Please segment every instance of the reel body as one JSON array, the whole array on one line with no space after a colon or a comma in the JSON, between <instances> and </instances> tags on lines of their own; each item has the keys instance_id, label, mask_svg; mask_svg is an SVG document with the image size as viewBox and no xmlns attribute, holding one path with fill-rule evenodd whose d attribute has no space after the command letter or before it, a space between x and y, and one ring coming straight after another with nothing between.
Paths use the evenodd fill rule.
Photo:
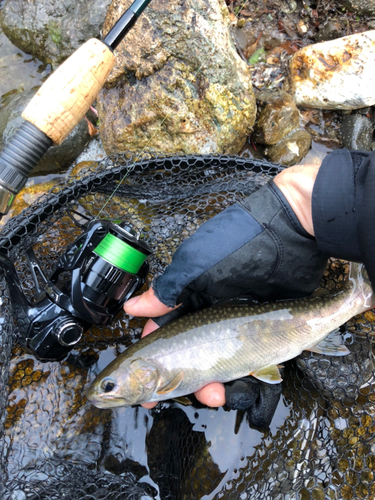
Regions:
<instances>
[{"instance_id":1,"label":"reel body","mask_svg":"<svg viewBox=\"0 0 375 500\"><path fill-rule=\"evenodd\" d=\"M38 359L46 361L63 359L80 340L84 332L92 325L105 325L111 322L123 305L144 283L149 269L147 258L151 253L148 247L133 234L120 225L104 220L91 222L84 233L68 247L59 260L51 278L47 280L36 259L34 253L30 248L27 252L28 262L40 300L32 304L25 297L14 266L6 257L0 256L0 263L5 269L5 273L17 322L26 345ZM41 277L43 284L42 290L39 286L37 274Z\"/></svg>"}]
</instances>

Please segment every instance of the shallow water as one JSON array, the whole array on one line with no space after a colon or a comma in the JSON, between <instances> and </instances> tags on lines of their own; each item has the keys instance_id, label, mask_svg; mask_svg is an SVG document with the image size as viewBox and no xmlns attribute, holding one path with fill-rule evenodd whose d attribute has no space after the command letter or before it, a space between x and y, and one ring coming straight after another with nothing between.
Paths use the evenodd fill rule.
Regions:
<instances>
[{"instance_id":1,"label":"shallow water","mask_svg":"<svg viewBox=\"0 0 375 500\"><path fill-rule=\"evenodd\" d=\"M0 29L0 98L5 94L30 90L33 87L41 85L46 77L50 74L51 70L50 65L45 66L39 61L33 58L13 45Z\"/></svg>"}]
</instances>

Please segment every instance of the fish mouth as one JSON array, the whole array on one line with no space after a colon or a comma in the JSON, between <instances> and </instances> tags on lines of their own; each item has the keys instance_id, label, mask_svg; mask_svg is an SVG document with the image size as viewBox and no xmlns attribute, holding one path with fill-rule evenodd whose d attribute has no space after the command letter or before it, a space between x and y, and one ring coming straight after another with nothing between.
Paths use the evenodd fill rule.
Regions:
<instances>
[{"instance_id":1,"label":"fish mouth","mask_svg":"<svg viewBox=\"0 0 375 500\"><path fill-rule=\"evenodd\" d=\"M123 398L111 396L110 397L106 396L94 396L90 398L89 399L90 403L97 407L97 408L104 409L125 406L129 406L129 404Z\"/></svg>"}]
</instances>

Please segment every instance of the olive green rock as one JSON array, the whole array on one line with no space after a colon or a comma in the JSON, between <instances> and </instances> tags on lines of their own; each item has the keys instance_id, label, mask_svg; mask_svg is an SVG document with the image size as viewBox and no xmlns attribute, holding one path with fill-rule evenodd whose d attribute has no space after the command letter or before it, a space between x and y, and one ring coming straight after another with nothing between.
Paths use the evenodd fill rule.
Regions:
<instances>
[{"instance_id":1,"label":"olive green rock","mask_svg":"<svg viewBox=\"0 0 375 500\"><path fill-rule=\"evenodd\" d=\"M55 68L73 52L87 40L93 37L100 38L100 32L108 6L111 0L32 0L5 0L0 13L0 24L4 32L15 46L46 64L50 64Z\"/></svg>"},{"instance_id":2,"label":"olive green rock","mask_svg":"<svg viewBox=\"0 0 375 500\"><path fill-rule=\"evenodd\" d=\"M275 145L271 146L267 146L264 152L266 156L270 161L288 166L296 164L303 158L305 157L311 146L312 139L310 134L305 130L295 130Z\"/></svg>"},{"instance_id":3,"label":"olive green rock","mask_svg":"<svg viewBox=\"0 0 375 500\"><path fill-rule=\"evenodd\" d=\"M260 144L273 145L280 141L293 130L297 129L299 125L299 112L291 96L285 92L282 92L271 97L269 102L264 106L259 115L254 132L252 136L255 141Z\"/></svg>"},{"instance_id":4,"label":"olive green rock","mask_svg":"<svg viewBox=\"0 0 375 500\"><path fill-rule=\"evenodd\" d=\"M192 4L175 0L153 0L144 12L133 29L119 46L116 52L116 65L98 99L99 125L103 145L108 154L126 150L137 151L148 149L162 152L207 153L237 153L243 145L255 121L255 102L248 65L237 54L229 32L229 12L224 0L198 0ZM131 0L114 0L109 8L103 31L107 32L121 13L131 4Z\"/></svg>"}]
</instances>

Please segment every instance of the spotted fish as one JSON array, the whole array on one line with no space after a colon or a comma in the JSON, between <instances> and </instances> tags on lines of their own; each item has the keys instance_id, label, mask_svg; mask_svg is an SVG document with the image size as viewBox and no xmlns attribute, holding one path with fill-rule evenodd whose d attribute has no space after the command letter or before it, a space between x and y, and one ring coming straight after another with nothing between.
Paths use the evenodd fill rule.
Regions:
<instances>
[{"instance_id":1,"label":"spotted fish","mask_svg":"<svg viewBox=\"0 0 375 500\"><path fill-rule=\"evenodd\" d=\"M89 389L88 398L96 407L103 408L125 406L176 398L195 392L211 382L228 382L244 376L251 375L270 384L282 382L278 366L307 350L334 355L343 355L348 352L345 346L327 343L326 338L328 334L356 315L375 305L375 299L364 266L352 263L349 278L340 291L327 295L255 305L229 305L213 307L182 317L164 326L138 341L107 366L96 378Z\"/></svg>"}]
</instances>

